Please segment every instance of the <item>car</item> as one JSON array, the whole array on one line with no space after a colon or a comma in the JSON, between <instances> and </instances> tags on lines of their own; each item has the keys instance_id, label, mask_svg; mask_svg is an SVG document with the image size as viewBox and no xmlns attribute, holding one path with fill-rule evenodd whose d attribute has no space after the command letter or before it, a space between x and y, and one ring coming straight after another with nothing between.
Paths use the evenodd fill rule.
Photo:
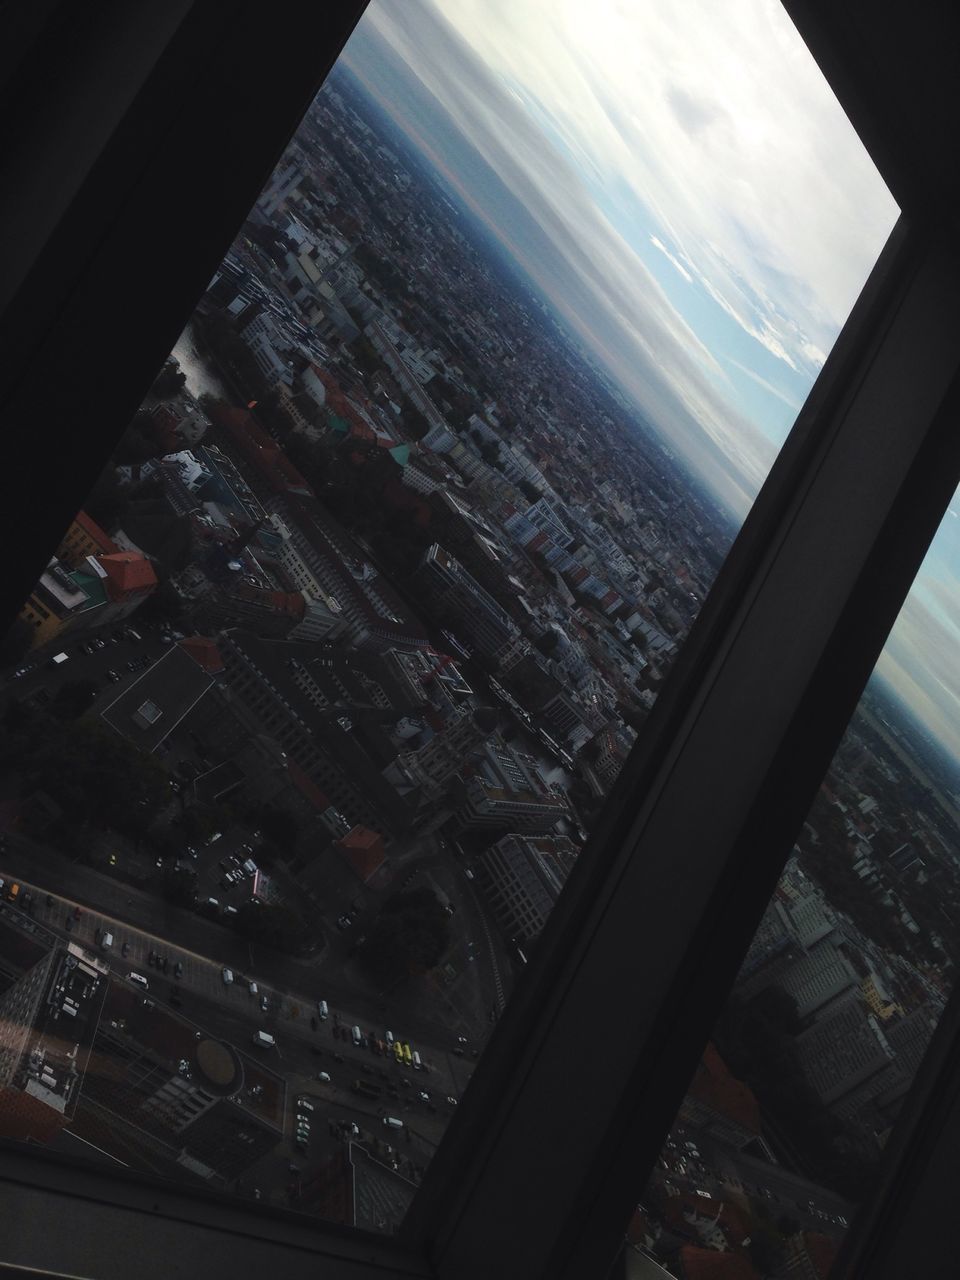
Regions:
<instances>
[{"instance_id":1,"label":"car","mask_svg":"<svg viewBox=\"0 0 960 1280\"><path fill-rule=\"evenodd\" d=\"M454 1106L458 1106L458 1100L454 1097L449 1095L444 1099L449 1105Z\"/></svg>"},{"instance_id":2,"label":"car","mask_svg":"<svg viewBox=\"0 0 960 1280\"><path fill-rule=\"evenodd\" d=\"M112 866L116 866L118 861L116 853L110 852L108 859L108 865Z\"/></svg>"},{"instance_id":3,"label":"car","mask_svg":"<svg viewBox=\"0 0 960 1280\"><path fill-rule=\"evenodd\" d=\"M324 1071L320 1071L317 1075L317 1080L324 1083L331 1083L331 1078L329 1074Z\"/></svg>"},{"instance_id":4,"label":"car","mask_svg":"<svg viewBox=\"0 0 960 1280\"><path fill-rule=\"evenodd\" d=\"M147 962L148 966L152 967L156 965L158 957L156 952L151 949L148 955Z\"/></svg>"},{"instance_id":5,"label":"car","mask_svg":"<svg viewBox=\"0 0 960 1280\"><path fill-rule=\"evenodd\" d=\"M253 996L258 995L258 983L254 980L250 980L248 986L249 994Z\"/></svg>"},{"instance_id":6,"label":"car","mask_svg":"<svg viewBox=\"0 0 960 1280\"><path fill-rule=\"evenodd\" d=\"M175 779L171 778L168 782L169 787L176 795L182 791L182 784Z\"/></svg>"},{"instance_id":7,"label":"car","mask_svg":"<svg viewBox=\"0 0 960 1280\"><path fill-rule=\"evenodd\" d=\"M120 674L116 671L112 669L108 669L105 673L107 680L113 683L118 682L121 678Z\"/></svg>"},{"instance_id":8,"label":"car","mask_svg":"<svg viewBox=\"0 0 960 1280\"><path fill-rule=\"evenodd\" d=\"M164 957L162 963L162 969L165 975L169 970L169 961L168 957Z\"/></svg>"},{"instance_id":9,"label":"car","mask_svg":"<svg viewBox=\"0 0 960 1280\"><path fill-rule=\"evenodd\" d=\"M417 1096L421 1101L428 1102L430 1101L430 1096L428 1092L422 1090L419 1091Z\"/></svg>"},{"instance_id":10,"label":"car","mask_svg":"<svg viewBox=\"0 0 960 1280\"><path fill-rule=\"evenodd\" d=\"M268 995L265 993L261 996L260 1005L261 1010L265 1012L269 1011L270 1004Z\"/></svg>"},{"instance_id":11,"label":"car","mask_svg":"<svg viewBox=\"0 0 960 1280\"><path fill-rule=\"evenodd\" d=\"M129 941L123 941L121 948L121 953L122 957L126 958L129 953Z\"/></svg>"},{"instance_id":12,"label":"car","mask_svg":"<svg viewBox=\"0 0 960 1280\"><path fill-rule=\"evenodd\" d=\"M468 1042L467 1038L461 1035L457 1039L457 1043L462 1046L466 1046Z\"/></svg>"},{"instance_id":13,"label":"car","mask_svg":"<svg viewBox=\"0 0 960 1280\"><path fill-rule=\"evenodd\" d=\"M224 985L231 985L235 979L232 970L227 967L223 967L221 971L221 975Z\"/></svg>"},{"instance_id":14,"label":"car","mask_svg":"<svg viewBox=\"0 0 960 1280\"><path fill-rule=\"evenodd\" d=\"M128 671L133 672L137 670L137 664L135 660L131 660L127 662L127 667Z\"/></svg>"},{"instance_id":15,"label":"car","mask_svg":"<svg viewBox=\"0 0 960 1280\"><path fill-rule=\"evenodd\" d=\"M175 966L174 973L175 979L181 979L183 972L183 967L182 963L178 961Z\"/></svg>"},{"instance_id":16,"label":"car","mask_svg":"<svg viewBox=\"0 0 960 1280\"><path fill-rule=\"evenodd\" d=\"M337 920L337 927L341 930L345 930L351 927L353 921L349 915L343 914Z\"/></svg>"}]
</instances>

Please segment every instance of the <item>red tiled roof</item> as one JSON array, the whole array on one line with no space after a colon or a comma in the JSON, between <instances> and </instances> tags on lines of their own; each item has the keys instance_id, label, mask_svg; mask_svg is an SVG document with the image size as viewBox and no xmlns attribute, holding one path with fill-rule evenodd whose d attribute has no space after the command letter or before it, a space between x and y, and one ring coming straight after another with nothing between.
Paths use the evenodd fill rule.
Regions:
<instances>
[{"instance_id":1,"label":"red tiled roof","mask_svg":"<svg viewBox=\"0 0 960 1280\"><path fill-rule=\"evenodd\" d=\"M304 771L294 760L288 758L287 765L288 775L293 783L309 803L320 812L324 812L331 807L331 801L326 794Z\"/></svg>"},{"instance_id":2,"label":"red tiled roof","mask_svg":"<svg viewBox=\"0 0 960 1280\"><path fill-rule=\"evenodd\" d=\"M680 1248L681 1277L685 1280L759 1280L758 1272L744 1255L738 1253L722 1252L687 1245Z\"/></svg>"},{"instance_id":3,"label":"red tiled roof","mask_svg":"<svg viewBox=\"0 0 960 1280\"><path fill-rule=\"evenodd\" d=\"M384 863L385 856L382 836L377 832L362 826L355 826L338 843L353 868L363 881L367 882Z\"/></svg>"},{"instance_id":4,"label":"red tiled roof","mask_svg":"<svg viewBox=\"0 0 960 1280\"><path fill-rule=\"evenodd\" d=\"M751 1133L760 1133L760 1108L754 1095L747 1085L732 1075L713 1044L708 1043L689 1090L690 1094L701 1103L721 1115L733 1120Z\"/></svg>"},{"instance_id":5,"label":"red tiled roof","mask_svg":"<svg viewBox=\"0 0 960 1280\"><path fill-rule=\"evenodd\" d=\"M85 511L81 510L77 514L74 522L84 530L90 538L94 540L105 554L117 551L116 545L109 536Z\"/></svg>"},{"instance_id":6,"label":"red tiled roof","mask_svg":"<svg viewBox=\"0 0 960 1280\"><path fill-rule=\"evenodd\" d=\"M211 638L195 635L179 642L179 646L205 671L212 675L223 671L224 665L217 645Z\"/></svg>"},{"instance_id":7,"label":"red tiled roof","mask_svg":"<svg viewBox=\"0 0 960 1280\"><path fill-rule=\"evenodd\" d=\"M151 564L141 553L132 551L118 551L99 556L99 562L107 573L108 591L110 598L115 600L125 595L147 593L157 585L156 575Z\"/></svg>"},{"instance_id":8,"label":"red tiled roof","mask_svg":"<svg viewBox=\"0 0 960 1280\"><path fill-rule=\"evenodd\" d=\"M837 1257L838 1249L835 1241L823 1235L810 1233L805 1233L804 1242L809 1256L821 1280L826 1280Z\"/></svg>"}]
</instances>

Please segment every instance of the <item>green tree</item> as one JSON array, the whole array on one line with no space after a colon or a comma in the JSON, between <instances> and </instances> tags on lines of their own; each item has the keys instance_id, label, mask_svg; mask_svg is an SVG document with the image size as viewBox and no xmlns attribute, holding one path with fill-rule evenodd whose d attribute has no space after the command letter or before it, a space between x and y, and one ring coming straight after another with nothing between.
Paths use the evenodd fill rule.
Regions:
<instances>
[{"instance_id":1,"label":"green tree","mask_svg":"<svg viewBox=\"0 0 960 1280\"><path fill-rule=\"evenodd\" d=\"M66 721L78 719L92 706L98 691L98 685L91 679L81 679L63 684L51 702L51 711L58 719Z\"/></svg>"},{"instance_id":2,"label":"green tree","mask_svg":"<svg viewBox=\"0 0 960 1280\"><path fill-rule=\"evenodd\" d=\"M448 947L450 942L449 919L438 898L431 890L425 888L397 894L385 904L365 944L361 947L360 958L365 967L383 977L424 973L435 967Z\"/></svg>"},{"instance_id":3,"label":"green tree","mask_svg":"<svg viewBox=\"0 0 960 1280\"><path fill-rule=\"evenodd\" d=\"M0 669L17 666L23 659L29 651L33 641L35 629L29 622L22 618L18 617L0 638Z\"/></svg>"},{"instance_id":4,"label":"green tree","mask_svg":"<svg viewBox=\"0 0 960 1280\"><path fill-rule=\"evenodd\" d=\"M169 399L176 395L184 386L186 379L185 374L177 368L173 363L164 365L151 387L150 394L159 399Z\"/></svg>"}]
</instances>

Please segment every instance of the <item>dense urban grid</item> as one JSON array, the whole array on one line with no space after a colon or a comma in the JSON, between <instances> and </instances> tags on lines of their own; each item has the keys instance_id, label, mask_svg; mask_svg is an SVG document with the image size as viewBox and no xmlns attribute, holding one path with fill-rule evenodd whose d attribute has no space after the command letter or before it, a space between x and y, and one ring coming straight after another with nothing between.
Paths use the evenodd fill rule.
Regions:
<instances>
[{"instance_id":1,"label":"dense urban grid","mask_svg":"<svg viewBox=\"0 0 960 1280\"><path fill-rule=\"evenodd\" d=\"M396 1230L516 977L526 962L730 543L733 524L557 321L394 126L340 68L316 101L207 290L188 328L4 642L8 673L0 739L7 778L0 802L0 1132L376 1230ZM874 691L859 712L789 862L629 1230L630 1242L677 1276L721 1275L705 1260L727 1255L726 1277L825 1276L949 992L960 883L954 852L956 779L904 714Z\"/></svg>"}]
</instances>

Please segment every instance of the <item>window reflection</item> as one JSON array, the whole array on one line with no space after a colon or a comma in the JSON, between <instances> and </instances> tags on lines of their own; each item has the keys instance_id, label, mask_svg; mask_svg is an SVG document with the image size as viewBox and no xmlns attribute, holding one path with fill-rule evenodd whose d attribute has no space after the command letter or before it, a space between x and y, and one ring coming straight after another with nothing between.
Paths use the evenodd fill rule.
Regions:
<instances>
[{"instance_id":1,"label":"window reflection","mask_svg":"<svg viewBox=\"0 0 960 1280\"><path fill-rule=\"evenodd\" d=\"M0 816L0 1133L377 1231L396 1229L723 559L736 530L894 221L893 203L821 79L780 45L728 64L714 44L737 36L724 16L691 84L662 83L658 40L690 52L702 33L643 26L612 4L589 29L531 0L520 9L535 38L513 40L509 14L477 27L471 5L374 4L254 207L170 357L4 641ZM798 1010L760 986L705 1059L689 1123L757 1160L776 1154L760 1096L739 1080L761 1021L789 1036L833 993L861 990L862 976L842 922L818 935L814 851L797 855L795 895ZM630 110L568 115L571 82L539 79L545 42L618 91ZM791 185L809 189L808 114L830 146L813 164L823 218L815 238L799 239L770 170L793 158ZM777 111L777 148L755 161L770 79L804 111ZM758 5L787 41L797 38L777 7ZM635 158L604 179L598 157ZM891 980L877 968L874 995L882 1007ZM622 65L625 38L647 68Z\"/></svg>"}]
</instances>

